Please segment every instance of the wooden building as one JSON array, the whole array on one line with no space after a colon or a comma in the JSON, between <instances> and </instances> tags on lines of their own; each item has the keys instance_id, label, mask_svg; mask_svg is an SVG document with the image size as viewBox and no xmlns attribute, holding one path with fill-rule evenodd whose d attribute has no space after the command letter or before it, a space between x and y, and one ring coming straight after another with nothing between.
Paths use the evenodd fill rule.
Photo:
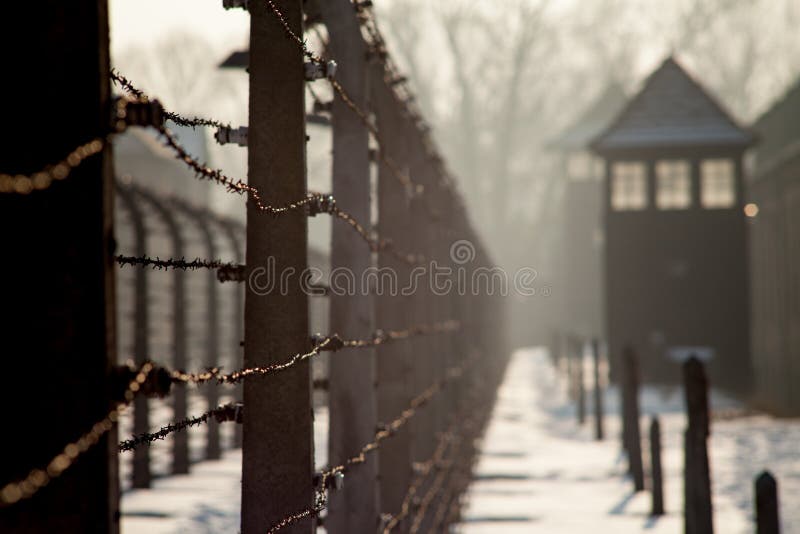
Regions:
<instances>
[{"instance_id":1,"label":"wooden building","mask_svg":"<svg viewBox=\"0 0 800 534\"><path fill-rule=\"evenodd\" d=\"M679 363L692 354L706 360L713 384L744 393L750 382L747 245L744 209L742 155L754 141L754 136L742 128L671 56L652 74L611 125L592 142L593 151L605 159L605 275L607 335L612 362L627 344L632 346L640 356L644 379L652 382L676 382L679 378Z\"/></svg>"},{"instance_id":2,"label":"wooden building","mask_svg":"<svg viewBox=\"0 0 800 534\"><path fill-rule=\"evenodd\" d=\"M754 399L759 406L783 415L800 415L800 282L800 79L782 98L756 121L754 129L759 137L759 144L754 155L752 178L747 184L749 221L750 239L752 346L754 374Z\"/></svg>"}]
</instances>

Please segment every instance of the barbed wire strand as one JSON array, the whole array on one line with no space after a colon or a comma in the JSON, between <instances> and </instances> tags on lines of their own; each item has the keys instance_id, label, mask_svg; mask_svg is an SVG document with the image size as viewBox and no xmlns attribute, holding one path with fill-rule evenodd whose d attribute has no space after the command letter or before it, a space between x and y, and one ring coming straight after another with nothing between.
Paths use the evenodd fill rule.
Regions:
<instances>
[{"instance_id":1,"label":"barbed wire strand","mask_svg":"<svg viewBox=\"0 0 800 534\"><path fill-rule=\"evenodd\" d=\"M398 527L403 520L409 515L413 503L417 494L428 477L441 462L447 450L456 438L453 434L453 430L456 425L454 420L451 424L449 429L439 437L436 448L430 458L424 462L415 466L415 475L407 490L402 502L400 510L397 514L387 517L386 524L382 530L383 534L388 534Z\"/></svg>"},{"instance_id":2,"label":"barbed wire strand","mask_svg":"<svg viewBox=\"0 0 800 534\"><path fill-rule=\"evenodd\" d=\"M177 113L166 110L163 110L163 117L178 125L194 128L198 126L203 126L221 128L230 128L230 124L224 123L218 120L199 117L187 117ZM150 97L142 90L137 87L131 80L123 75L117 69L111 68L110 77L112 82L119 85L123 90L140 101L145 102L150 101Z\"/></svg>"},{"instance_id":3,"label":"barbed wire strand","mask_svg":"<svg viewBox=\"0 0 800 534\"><path fill-rule=\"evenodd\" d=\"M56 182L66 179L74 169L81 165L86 159L101 152L108 142L107 138L98 137L75 148L63 159L55 164L49 165L41 170L28 175L24 174L10 174L0 173L0 193L10 193L26 195L34 191L47 189Z\"/></svg>"},{"instance_id":4,"label":"barbed wire strand","mask_svg":"<svg viewBox=\"0 0 800 534\"><path fill-rule=\"evenodd\" d=\"M6 484L0 491L0 506L7 506L31 497L50 482L72 466L82 454L98 443L101 437L111 430L121 414L135 396L147 379L153 368L152 364L145 363L128 385L124 393L124 401L118 404L102 419L93 425L89 431L85 433L75 441L68 443L47 465L44 469L34 469L22 480Z\"/></svg>"},{"instance_id":5,"label":"barbed wire strand","mask_svg":"<svg viewBox=\"0 0 800 534\"><path fill-rule=\"evenodd\" d=\"M219 375L219 368L213 368L201 373L191 374L175 371L171 371L148 362L150 373L167 374L176 383L205 383L216 379L218 383L235 383L246 377L251 376L271 374L288 368L325 350L335 351L347 348L355 349L381 345L394 340L405 339L415 336L454 331L461 326L455 321L445 321L431 325L419 325L404 330L378 331L372 338L363 340L341 340L336 336L329 336L317 343L311 352L296 355L286 363L259 368L250 368L226 375ZM197 416L188 417L180 421L169 423L156 432L140 434L119 443L118 450L124 452L133 450L139 446L161 440L173 433L209 422L213 418L219 422L232 421L241 422L243 406L241 403L230 403L207 411Z\"/></svg>"},{"instance_id":6,"label":"barbed wire strand","mask_svg":"<svg viewBox=\"0 0 800 534\"><path fill-rule=\"evenodd\" d=\"M221 374L220 368L213 368L200 373L186 373L181 371L171 370L166 370L174 383L184 383L201 384L215 380L219 384L235 384L252 376L264 376L282 371L316 356L321 352L334 352L347 348L355 349L379 346L397 340L406 339L412 337L456 332L461 329L461 324L457 321L450 320L424 325L417 325L401 330L377 330L370 339L350 339L344 340L337 334L326 336L317 336L313 341L313 348L309 352L296 354L285 362L264 366L249 367L227 374Z\"/></svg>"},{"instance_id":7,"label":"barbed wire strand","mask_svg":"<svg viewBox=\"0 0 800 534\"><path fill-rule=\"evenodd\" d=\"M189 261L182 257L181 259L170 258L162 259L158 257L154 258L147 256L134 256L116 255L115 260L119 266L129 266L150 267L155 270L194 270L203 269L216 270L217 279L221 282L235 281L238 282L243 281L244 276L243 274L245 266L240 264L230 263L219 260L208 260L199 258Z\"/></svg>"},{"instance_id":8,"label":"barbed wire strand","mask_svg":"<svg viewBox=\"0 0 800 534\"><path fill-rule=\"evenodd\" d=\"M127 440L121 441L118 445L118 452L132 451L139 446L145 444L150 444L156 441L165 439L169 435L176 432L182 431L190 427L197 426L208 422L213 419L220 423L231 421L237 423L241 423L243 412L243 405L240 403L228 403L207 411L197 416L188 417L180 421L174 422L164 426L158 431L151 433L144 433L134 436Z\"/></svg>"},{"instance_id":9,"label":"barbed wire strand","mask_svg":"<svg viewBox=\"0 0 800 534\"><path fill-rule=\"evenodd\" d=\"M424 186L413 182L408 175L401 170L399 166L385 151L385 144L378 129L370 119L368 114L356 104L341 84L334 77L329 77L328 80L331 86L348 108L354 112L362 123L374 137L379 148L378 153L380 159L390 170L393 176L406 188L410 195L421 194L424 190ZM320 64L326 63L323 58L309 49L307 41L292 30L283 14L273 0L265 0L266 5L280 23L288 37L299 46L304 56L313 62Z\"/></svg>"},{"instance_id":10,"label":"barbed wire strand","mask_svg":"<svg viewBox=\"0 0 800 534\"><path fill-rule=\"evenodd\" d=\"M224 186L230 193L246 194L259 211L275 216L279 216L294 210L305 209L308 216L325 213L341 219L356 231L372 252L386 252L404 263L415 264L424 262L424 256L420 254L405 253L396 249L391 240L376 237L350 214L338 207L333 196L314 192L309 192L305 198L287 203L280 206L271 205L263 201L259 189L244 182L227 176L219 169L213 169L193 158L182 146L168 129L162 127L158 129L162 136L164 144L175 152L178 159L182 161L193 170L197 178L210 180Z\"/></svg>"}]
</instances>

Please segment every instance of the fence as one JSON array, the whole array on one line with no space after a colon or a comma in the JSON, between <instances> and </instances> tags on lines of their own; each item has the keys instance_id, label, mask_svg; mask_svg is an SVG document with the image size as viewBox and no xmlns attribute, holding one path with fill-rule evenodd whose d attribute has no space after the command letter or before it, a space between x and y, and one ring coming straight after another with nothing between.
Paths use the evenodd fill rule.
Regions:
<instances>
[{"instance_id":1,"label":"fence","mask_svg":"<svg viewBox=\"0 0 800 534\"><path fill-rule=\"evenodd\" d=\"M325 526L330 532L391 531L441 531L459 518L460 498L469 481L476 439L484 428L506 361L502 299L473 285L493 266L403 78L392 63L368 2L329 1L304 14L299 1L223 1L226 7L246 6L251 16L249 125L235 129L214 119L184 117L164 109L108 64L106 2L83 0L67 11L20 19L20 25L45 36L35 69L21 66L18 77L36 90L17 90L14 108L30 110L18 122L53 125L46 141L38 135L35 154L22 149L3 154L0 186L3 222L22 223L5 250L33 266L22 273L3 267L6 277L20 280L7 299L8 351L13 384L2 392L7 404L34 397L9 420L22 438L4 443L3 457L16 459L0 467L0 526L35 531L116 531L119 525L117 453L133 451L132 484L146 487L152 474L148 445L173 435L173 473L190 469L186 428L206 424L205 458L220 456L219 422L242 426L242 532L311 531L326 508ZM139 186L118 184L119 206L129 220L131 255L114 255L113 246L111 149L114 134L130 127L155 127L165 145L200 178L246 198L247 218L244 248L234 225L175 198L166 200ZM318 79L332 88L333 194L305 191L305 86ZM248 147L248 181L236 180L191 157L164 122L216 129L217 140L234 140ZM331 263L340 270L321 285L307 269L307 219L312 216L334 217ZM312 392L314 384L327 387L330 416L329 467L315 473ZM329 294L332 333L309 337L309 297ZM76 82L59 93L71 105L57 122L39 102L66 78ZM327 25L326 57L311 51L302 37L304 20ZM118 313L120 343L116 342L114 277L131 277L130 310ZM171 400L172 422L153 432L148 405L151 395ZM116 444L117 424L128 405L134 405L133 437ZM309 362L331 351L328 380L312 381ZM202 386L204 412L191 412L186 392ZM132 365L115 366L115 344L132 356ZM387 272L408 284L383 287ZM112 100L110 79L127 95ZM219 297L223 280L233 287L225 301ZM369 194L373 174L379 184L375 203ZM451 273L443 287L431 271ZM45 167L53 154L68 153L64 160ZM219 261L223 245L232 262ZM225 373L222 364L241 369ZM202 353L202 364L188 356ZM64 31L40 31L50 25ZM354 282L364 272L366 283Z\"/></svg>"},{"instance_id":2,"label":"fence","mask_svg":"<svg viewBox=\"0 0 800 534\"><path fill-rule=\"evenodd\" d=\"M686 428L683 438L683 510L684 532L709 534L714 532L711 475L708 447L713 415L709 403L709 384L704 364L693 355L682 364ZM620 356L620 377L619 384L621 432L621 447L628 461L627 473L630 477L634 493L649 489L651 496L651 518L665 515L661 425L658 415L652 414L649 427L649 470L645 471L642 458L642 439L640 433L640 384L638 355L627 347ZM552 362L565 384L569 398L575 404L576 422L579 426L584 424L581 405L585 385L582 368L586 365L584 348L590 346L594 371L594 390L595 438L602 441L604 382L600 378L602 366L598 340L582 340L579 336L557 331L553 333L551 348ZM756 532L778 534L780 528L777 481L769 471L763 471L754 479L753 490Z\"/></svg>"}]
</instances>

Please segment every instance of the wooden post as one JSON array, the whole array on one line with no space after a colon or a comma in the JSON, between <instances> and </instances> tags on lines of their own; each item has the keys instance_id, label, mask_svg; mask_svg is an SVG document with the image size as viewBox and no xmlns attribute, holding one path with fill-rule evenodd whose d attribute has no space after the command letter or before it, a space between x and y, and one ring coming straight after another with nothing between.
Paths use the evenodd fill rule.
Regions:
<instances>
[{"instance_id":1,"label":"wooden post","mask_svg":"<svg viewBox=\"0 0 800 534\"><path fill-rule=\"evenodd\" d=\"M623 415L625 432L627 436L627 453L629 465L629 471L633 478L635 491L644 491L644 474L641 449L639 398L639 376L637 355L631 347L624 347L623 352Z\"/></svg>"},{"instance_id":2,"label":"wooden post","mask_svg":"<svg viewBox=\"0 0 800 534\"><path fill-rule=\"evenodd\" d=\"M566 382L569 401L574 401L576 397L574 374L575 374L575 365L572 350L572 338L570 334L565 334L563 339L566 364Z\"/></svg>"},{"instance_id":3,"label":"wooden post","mask_svg":"<svg viewBox=\"0 0 800 534\"><path fill-rule=\"evenodd\" d=\"M576 339L575 346L576 353L575 354L577 367L576 371L577 405L577 417L578 423L581 427L585 423L586 413L586 400L584 374L584 344L580 339Z\"/></svg>"},{"instance_id":4,"label":"wooden post","mask_svg":"<svg viewBox=\"0 0 800 534\"><path fill-rule=\"evenodd\" d=\"M712 510L709 461L707 447L707 439L709 435L708 384L703 364L693 355L683 364L683 373L688 422L688 426L685 435L685 471L684 475L685 519L685 534L705 534L713 532Z\"/></svg>"},{"instance_id":5,"label":"wooden post","mask_svg":"<svg viewBox=\"0 0 800 534\"><path fill-rule=\"evenodd\" d=\"M389 421L407 407L413 396L410 363L410 341L377 347L377 405L379 421ZM399 512L412 476L411 435L408 428L403 428L382 446L379 458L380 512L395 514ZM381 236L391 239L395 246L402 250L414 249L414 242L406 190L386 165L380 165L378 179L378 229ZM372 66L370 88L379 130L383 134L386 153L401 165L406 163L408 155L407 138L404 134L404 117L392 91L385 83L383 66L377 64ZM384 293L376 298L376 323L385 327L404 327L413 323L414 319L411 310L413 295ZM399 281L398 292L403 289L409 290L411 267L396 259L387 251L378 254L379 268L393 269Z\"/></svg>"},{"instance_id":6,"label":"wooden post","mask_svg":"<svg viewBox=\"0 0 800 534\"><path fill-rule=\"evenodd\" d=\"M780 529L777 481L769 471L764 471L755 478L756 534L780 534Z\"/></svg>"},{"instance_id":7,"label":"wooden post","mask_svg":"<svg viewBox=\"0 0 800 534\"><path fill-rule=\"evenodd\" d=\"M604 438L604 403L602 385L600 377L600 353L599 342L596 338L591 341L593 360L594 402L595 430L595 439L601 442Z\"/></svg>"},{"instance_id":8,"label":"wooden post","mask_svg":"<svg viewBox=\"0 0 800 534\"><path fill-rule=\"evenodd\" d=\"M113 172L110 146L86 159L63 180L56 180L49 189L22 194L0 192L0 220L3 230L0 278L3 284L0 317L3 335L0 343L6 379L0 389L0 402L5 407L4 434L0 444L0 488L27 475L34 469L43 469L63 448L106 416L111 408L110 374L115 363L113 232ZM77 0L69 3L52 1L3 5L1 18L10 29L2 34L4 84L0 106L7 128L0 153L0 174L32 174L64 159L75 148L107 133L109 128L110 98L107 1L103 0ZM0 509L0 532L72 532L101 533L118 532L117 432L111 429L70 468L29 499Z\"/></svg>"},{"instance_id":9,"label":"wooden post","mask_svg":"<svg viewBox=\"0 0 800 534\"><path fill-rule=\"evenodd\" d=\"M359 451L360 447L372 440L378 424L375 390L375 349L343 350L330 359L329 411L330 421L329 457L332 464L338 464ZM332 113L333 147L333 193L339 206L367 225L371 219L369 133L359 118L337 94L334 98ZM348 268L355 276L357 288L352 294L330 296L330 318L331 330L348 338L368 338L375 330L373 296L363 291L361 281L372 265L371 253L360 238L348 225L335 223L332 229L331 268ZM327 0L318 4L322 18L328 30L330 48L339 65L337 78L357 106L366 110L368 102L368 85L367 50L353 4L348 0ZM379 519L377 484L377 455L369 455L365 463L349 472L343 488L331 494L326 529L333 534L376 531Z\"/></svg>"},{"instance_id":10,"label":"wooden post","mask_svg":"<svg viewBox=\"0 0 800 534\"><path fill-rule=\"evenodd\" d=\"M664 514L663 491L663 480L661 456L661 439L660 424L657 416L652 416L649 435L650 441L651 475L652 479L652 485L651 489L652 495L652 501L651 516L659 516Z\"/></svg>"},{"instance_id":11,"label":"wooden post","mask_svg":"<svg viewBox=\"0 0 800 534\"><path fill-rule=\"evenodd\" d=\"M305 361L267 379L246 380L244 386L242 497L242 534L264 533L287 515L312 506L314 463L310 364ZM248 183L260 190L262 198L280 205L306 196L305 152L306 148L303 56L296 43L287 37L281 24L263 2L250 2L251 23L250 38L250 81L248 149ZM307 217L300 209L275 218L264 214L248 202L246 260L248 280L256 267L267 270L260 284L267 284L269 277L291 276L284 292L276 279L274 289L267 294L248 282L245 299L245 338L244 359L247 367L268 365L287 361L292 355L310 350L307 295L301 289L300 274L307 266ZM276 1L291 29L298 35L303 35L301 0ZM290 533L312 532L314 520L306 517L283 530ZM275 268L273 274L267 268L271 263Z\"/></svg>"}]
</instances>

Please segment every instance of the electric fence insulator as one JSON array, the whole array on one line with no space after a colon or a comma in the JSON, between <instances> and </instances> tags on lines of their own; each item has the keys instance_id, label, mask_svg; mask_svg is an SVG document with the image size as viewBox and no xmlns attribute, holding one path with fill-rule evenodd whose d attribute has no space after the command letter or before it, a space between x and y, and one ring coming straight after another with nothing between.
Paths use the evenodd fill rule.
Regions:
<instances>
[{"instance_id":1,"label":"electric fence insulator","mask_svg":"<svg viewBox=\"0 0 800 534\"><path fill-rule=\"evenodd\" d=\"M114 113L112 120L112 130L119 132L124 131L127 127L134 126L146 127L150 126L158 128L163 127L165 119L164 109L158 100L150 100L134 101L123 98L117 98L113 107Z\"/></svg>"},{"instance_id":2,"label":"electric fence insulator","mask_svg":"<svg viewBox=\"0 0 800 534\"><path fill-rule=\"evenodd\" d=\"M230 144L235 144L242 147L247 147L248 143L248 127L242 126L243 127L236 128L226 127L218 128L214 136L217 143L221 145Z\"/></svg>"},{"instance_id":3,"label":"electric fence insulator","mask_svg":"<svg viewBox=\"0 0 800 534\"><path fill-rule=\"evenodd\" d=\"M248 10L249 6L249 0L223 0L222 2L223 8L227 10L232 9L241 9Z\"/></svg>"},{"instance_id":4,"label":"electric fence insulator","mask_svg":"<svg viewBox=\"0 0 800 534\"><path fill-rule=\"evenodd\" d=\"M305 74L305 79L308 81L312 81L320 79L332 79L335 77L337 69L337 63L332 60L325 62L309 61L304 64Z\"/></svg>"}]
</instances>

